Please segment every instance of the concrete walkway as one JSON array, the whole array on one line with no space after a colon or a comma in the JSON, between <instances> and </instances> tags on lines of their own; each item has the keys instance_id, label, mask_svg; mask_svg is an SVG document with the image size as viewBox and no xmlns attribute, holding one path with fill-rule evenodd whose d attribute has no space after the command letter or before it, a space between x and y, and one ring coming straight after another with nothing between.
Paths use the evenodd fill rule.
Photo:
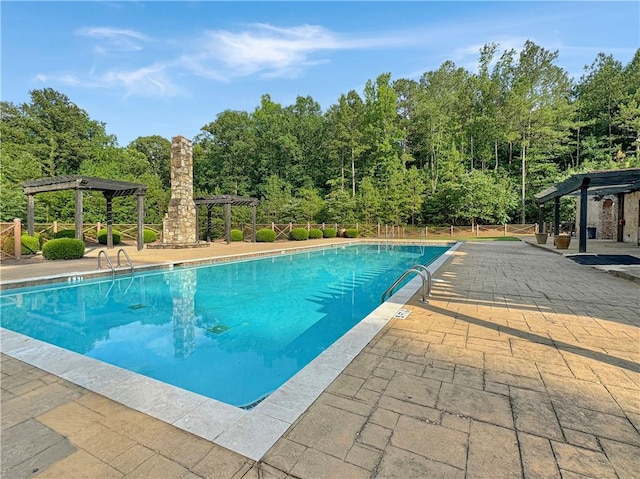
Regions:
<instances>
[{"instance_id":1,"label":"concrete walkway","mask_svg":"<svg viewBox=\"0 0 640 479\"><path fill-rule=\"evenodd\" d=\"M418 304L416 296L407 306L409 317L392 320L257 464L250 460L9 357L2 355L2 477L79 478L286 478L420 478L443 477L460 478L535 477L554 478L638 478L640 469L640 292L638 284L552 254L523 242L465 243L439 272L430 304Z\"/></svg>"}]
</instances>

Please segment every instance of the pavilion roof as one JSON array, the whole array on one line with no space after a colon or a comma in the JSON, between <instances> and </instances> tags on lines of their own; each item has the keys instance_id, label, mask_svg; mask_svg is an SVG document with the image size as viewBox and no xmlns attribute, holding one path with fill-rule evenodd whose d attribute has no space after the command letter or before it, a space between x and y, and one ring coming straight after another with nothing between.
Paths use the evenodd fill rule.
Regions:
<instances>
[{"instance_id":1,"label":"pavilion roof","mask_svg":"<svg viewBox=\"0 0 640 479\"><path fill-rule=\"evenodd\" d=\"M60 176L36 179L23 182L23 192L28 195L32 194L64 190L90 190L101 191L106 195L111 197L134 195L144 195L146 192L146 185L102 178L79 175L68 175L64 176Z\"/></svg>"},{"instance_id":2,"label":"pavilion roof","mask_svg":"<svg viewBox=\"0 0 640 479\"><path fill-rule=\"evenodd\" d=\"M546 189L535 195L537 203L541 204L553 199L568 195L586 186L589 192L601 195L629 192L640 190L640 168L629 168L629 169L594 171L574 175Z\"/></svg>"}]
</instances>

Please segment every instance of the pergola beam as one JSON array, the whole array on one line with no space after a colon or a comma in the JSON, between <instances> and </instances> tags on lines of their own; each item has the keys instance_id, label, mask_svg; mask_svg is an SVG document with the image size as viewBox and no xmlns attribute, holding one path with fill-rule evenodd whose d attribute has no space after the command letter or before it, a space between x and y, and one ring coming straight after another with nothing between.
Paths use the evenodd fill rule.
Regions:
<instances>
[{"instance_id":1,"label":"pergola beam","mask_svg":"<svg viewBox=\"0 0 640 479\"><path fill-rule=\"evenodd\" d=\"M74 212L75 230L75 237L81 240L83 236L83 202L82 191L101 191L107 200L107 211L108 247L113 247L112 228L112 199L116 197L138 195L138 229L137 246L139 251L144 248L143 234L144 222L144 196L146 192L146 186L142 184L126 182L115 180L78 175L68 175L27 181L23 182L23 191L27 198L27 221L29 234L34 235L34 214L35 206L34 195L40 193L67 190L75 190L75 208Z\"/></svg>"}]
</instances>

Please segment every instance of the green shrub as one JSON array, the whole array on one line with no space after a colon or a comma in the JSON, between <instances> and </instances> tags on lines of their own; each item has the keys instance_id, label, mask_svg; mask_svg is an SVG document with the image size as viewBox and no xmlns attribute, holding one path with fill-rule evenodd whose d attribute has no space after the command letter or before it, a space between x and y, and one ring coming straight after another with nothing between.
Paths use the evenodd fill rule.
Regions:
<instances>
[{"instance_id":1,"label":"green shrub","mask_svg":"<svg viewBox=\"0 0 640 479\"><path fill-rule=\"evenodd\" d=\"M358 230L354 228L350 228L345 230L344 235L345 238L356 238L358 235Z\"/></svg>"},{"instance_id":2,"label":"green shrub","mask_svg":"<svg viewBox=\"0 0 640 479\"><path fill-rule=\"evenodd\" d=\"M54 239L63 238L75 238L75 230L73 229L62 229L64 230L60 230L54 234Z\"/></svg>"},{"instance_id":3,"label":"green shrub","mask_svg":"<svg viewBox=\"0 0 640 479\"><path fill-rule=\"evenodd\" d=\"M35 254L40 248L40 235L36 233L33 237L26 234L21 235L21 255L28 255ZM7 237L4 242L3 247L3 251L11 255L15 255L15 242L14 237Z\"/></svg>"},{"instance_id":4,"label":"green shrub","mask_svg":"<svg viewBox=\"0 0 640 479\"><path fill-rule=\"evenodd\" d=\"M322 230L315 228L311 228L309 231L309 236L308 234L309 239L318 239L323 237L323 233Z\"/></svg>"},{"instance_id":5,"label":"green shrub","mask_svg":"<svg viewBox=\"0 0 640 479\"><path fill-rule=\"evenodd\" d=\"M290 240L299 241L307 240L309 237L309 231L305 228L294 228L290 233L289 238Z\"/></svg>"},{"instance_id":6,"label":"green shrub","mask_svg":"<svg viewBox=\"0 0 640 479\"><path fill-rule=\"evenodd\" d=\"M43 245L42 252L44 258L49 260L72 259L78 259L83 257L85 249L84 241L70 238L57 238L49 241Z\"/></svg>"},{"instance_id":7,"label":"green shrub","mask_svg":"<svg viewBox=\"0 0 640 479\"><path fill-rule=\"evenodd\" d=\"M326 238L335 238L337 234L337 230L334 228L325 228L323 231L323 237Z\"/></svg>"},{"instance_id":8,"label":"green shrub","mask_svg":"<svg viewBox=\"0 0 640 479\"><path fill-rule=\"evenodd\" d=\"M146 243L152 243L156 241L157 239L157 234L153 231L148 229L144 229L143 232L143 242Z\"/></svg>"},{"instance_id":9,"label":"green shrub","mask_svg":"<svg viewBox=\"0 0 640 479\"><path fill-rule=\"evenodd\" d=\"M239 230L233 228L230 232L230 238L232 242L244 241L243 240L243 232Z\"/></svg>"},{"instance_id":10,"label":"green shrub","mask_svg":"<svg viewBox=\"0 0 640 479\"><path fill-rule=\"evenodd\" d=\"M103 228L98 232L97 237L99 243L105 245L107 244L107 228ZM112 231L113 243L115 245L120 244L121 240L121 233L117 230L113 229Z\"/></svg>"},{"instance_id":11,"label":"green shrub","mask_svg":"<svg viewBox=\"0 0 640 479\"><path fill-rule=\"evenodd\" d=\"M261 229L256 232L256 242L274 242L276 238L276 234L273 230L266 228L262 229Z\"/></svg>"}]
</instances>

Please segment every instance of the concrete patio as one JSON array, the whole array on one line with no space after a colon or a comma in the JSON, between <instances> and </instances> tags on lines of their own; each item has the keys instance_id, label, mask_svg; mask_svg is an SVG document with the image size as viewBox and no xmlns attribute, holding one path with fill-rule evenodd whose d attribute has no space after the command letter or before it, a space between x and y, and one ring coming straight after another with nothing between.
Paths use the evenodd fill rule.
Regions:
<instances>
[{"instance_id":1,"label":"concrete patio","mask_svg":"<svg viewBox=\"0 0 640 479\"><path fill-rule=\"evenodd\" d=\"M323 478L494 478L498 477L553 478L640 478L640 287L632 280L619 278L523 242L464 243L439 271L430 303L424 306L414 297L405 308L412 311L406 319L392 319L258 463L3 354L2 359L2 477L12 478ZM12 278L48 275L38 263L11 269ZM133 260L137 265L164 251L156 250ZM94 270L94 257L85 266ZM10 271L2 267L3 282Z\"/></svg>"}]
</instances>

